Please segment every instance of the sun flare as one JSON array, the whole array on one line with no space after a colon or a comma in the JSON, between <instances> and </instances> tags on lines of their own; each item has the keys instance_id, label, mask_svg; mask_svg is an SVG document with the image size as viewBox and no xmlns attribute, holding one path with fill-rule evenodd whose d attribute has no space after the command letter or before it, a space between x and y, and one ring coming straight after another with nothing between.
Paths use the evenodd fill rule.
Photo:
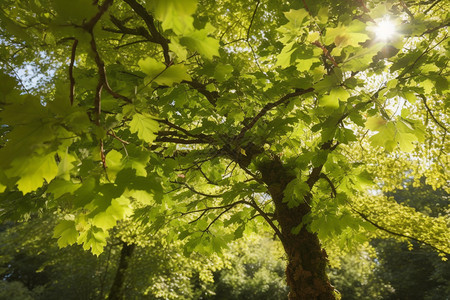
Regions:
<instances>
[{"instance_id":1,"label":"sun flare","mask_svg":"<svg viewBox=\"0 0 450 300\"><path fill-rule=\"evenodd\" d=\"M374 29L374 33L375 33L377 39L385 42L391 40L396 34L396 25L388 18L390 17L384 17L384 18L377 22L377 24Z\"/></svg>"}]
</instances>

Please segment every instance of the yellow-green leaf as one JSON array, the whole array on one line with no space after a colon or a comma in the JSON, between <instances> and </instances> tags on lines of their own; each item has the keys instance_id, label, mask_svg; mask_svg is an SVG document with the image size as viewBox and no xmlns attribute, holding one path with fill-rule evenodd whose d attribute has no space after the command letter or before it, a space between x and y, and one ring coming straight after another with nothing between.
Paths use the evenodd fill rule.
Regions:
<instances>
[{"instance_id":1,"label":"yellow-green leaf","mask_svg":"<svg viewBox=\"0 0 450 300\"><path fill-rule=\"evenodd\" d=\"M220 56L218 51L219 47L219 42L216 38L208 37L208 33L209 33L213 30L212 26L208 26L201 30L196 30L190 33L185 35L180 39L180 43L188 48L193 51L196 51L207 59L211 59L215 56Z\"/></svg>"},{"instance_id":2,"label":"yellow-green leaf","mask_svg":"<svg viewBox=\"0 0 450 300\"><path fill-rule=\"evenodd\" d=\"M65 246L74 244L77 240L79 234L75 226L75 222L71 220L61 220L54 230L54 234L53 237L55 238L59 238L57 242L59 247L65 247Z\"/></svg>"},{"instance_id":3,"label":"yellow-green leaf","mask_svg":"<svg viewBox=\"0 0 450 300\"><path fill-rule=\"evenodd\" d=\"M130 131L133 133L137 133L138 137L148 143L152 143L156 137L155 133L159 130L159 125L157 121L153 119L153 117L145 113L141 114L136 112L130 122Z\"/></svg>"},{"instance_id":4,"label":"yellow-green leaf","mask_svg":"<svg viewBox=\"0 0 450 300\"><path fill-rule=\"evenodd\" d=\"M25 194L36 190L44 184L44 180L50 182L58 173L58 167L55 160L55 152L51 152L51 153L41 156L36 155L25 158L16 158L11 164L12 168L6 171L5 174L9 177L18 177L17 185L19 190Z\"/></svg>"}]
</instances>

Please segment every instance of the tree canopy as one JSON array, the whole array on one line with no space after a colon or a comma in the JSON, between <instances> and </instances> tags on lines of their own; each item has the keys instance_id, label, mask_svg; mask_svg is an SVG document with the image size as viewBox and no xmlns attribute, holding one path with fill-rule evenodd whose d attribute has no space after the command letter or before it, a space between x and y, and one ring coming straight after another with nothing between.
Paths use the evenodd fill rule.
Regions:
<instances>
[{"instance_id":1,"label":"tree canopy","mask_svg":"<svg viewBox=\"0 0 450 300\"><path fill-rule=\"evenodd\" d=\"M104 0L3 0L0 4L0 78L0 165L1 219L6 220L25 220L31 215L50 210L60 219L53 232L60 248L77 242L97 255L104 251L111 229L125 222L130 225L124 241L133 241L142 232L163 232L168 243L184 239L184 252L216 253L245 232L271 230L283 245L288 262L286 273L290 299L335 299L338 295L326 276L327 250L345 249L376 236L391 235L429 245L444 257L449 251L448 215L431 216L399 203L381 193L402 187L406 179L426 177L432 187L448 189L448 103L449 4L442 0L430 1L289 1L126 0L122 1Z\"/></svg>"}]
</instances>

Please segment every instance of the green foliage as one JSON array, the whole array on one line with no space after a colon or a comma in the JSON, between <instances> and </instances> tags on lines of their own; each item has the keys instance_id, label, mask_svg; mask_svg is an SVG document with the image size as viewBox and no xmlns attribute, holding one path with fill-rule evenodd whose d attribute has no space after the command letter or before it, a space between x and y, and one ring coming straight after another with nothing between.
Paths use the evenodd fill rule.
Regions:
<instances>
[{"instance_id":1,"label":"green foliage","mask_svg":"<svg viewBox=\"0 0 450 300\"><path fill-rule=\"evenodd\" d=\"M229 264L227 267L217 272L215 276L215 295L207 298L216 300L223 299L246 299L250 300L255 299L286 299L287 293L287 287L284 280L284 262L281 256L282 251L276 242L265 237L257 237L253 236L238 240L229 247L231 248L224 253Z\"/></svg>"},{"instance_id":2,"label":"green foliage","mask_svg":"<svg viewBox=\"0 0 450 300\"><path fill-rule=\"evenodd\" d=\"M154 233L165 230L171 241L182 240L184 252L216 253L245 232L274 230L283 243L309 231L325 245L338 244L343 248L366 241L377 230L385 231L428 244L445 254L449 254L447 219L425 215L378 194L380 189L395 189L409 176L424 173L434 189L448 184L448 101L444 98L448 91L448 5L445 1L409 3L370 1L256 1L120 1L3 0L0 5L0 58L2 87L0 91L0 216L2 220L23 220L45 208L60 218L54 235L61 247L76 243L98 255L104 251L111 233L123 221ZM385 17L398 25L397 33L389 39L380 38L374 29ZM27 81L26 70L42 76Z\"/></svg>"}]
</instances>

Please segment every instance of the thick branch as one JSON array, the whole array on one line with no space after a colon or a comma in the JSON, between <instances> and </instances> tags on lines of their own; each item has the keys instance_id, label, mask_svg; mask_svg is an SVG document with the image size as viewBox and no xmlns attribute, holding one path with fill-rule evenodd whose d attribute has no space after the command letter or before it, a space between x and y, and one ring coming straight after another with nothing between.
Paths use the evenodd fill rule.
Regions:
<instances>
[{"instance_id":1,"label":"thick branch","mask_svg":"<svg viewBox=\"0 0 450 300\"><path fill-rule=\"evenodd\" d=\"M140 4L135 0L124 0L145 22L155 43L160 44L163 50L163 54L166 66L167 65L168 67L171 63L169 52L169 41L165 38L162 35L157 29L155 25L153 16L149 14L147 10Z\"/></svg>"},{"instance_id":2,"label":"thick branch","mask_svg":"<svg viewBox=\"0 0 450 300\"><path fill-rule=\"evenodd\" d=\"M99 73L99 80L96 91L96 108L100 114L101 107L100 100L101 92L103 88L116 99L121 99L129 103L133 102L128 98L113 91L109 85L106 74L105 65L98 51L93 31L94 27L101 17L107 10L110 5L112 4L113 0L106 0L99 8L99 12L89 21L82 27L91 35L90 45L94 55L94 59Z\"/></svg>"},{"instance_id":3,"label":"thick branch","mask_svg":"<svg viewBox=\"0 0 450 300\"><path fill-rule=\"evenodd\" d=\"M205 96L208 101L209 102L210 102L215 108L217 99L219 96L220 95L216 92L211 92L207 90L205 85L199 82L194 80L195 81L182 81L182 83L186 83L188 84L195 89L200 93Z\"/></svg>"},{"instance_id":4,"label":"thick branch","mask_svg":"<svg viewBox=\"0 0 450 300\"><path fill-rule=\"evenodd\" d=\"M125 34L141 36L152 42L157 43L150 34L144 27L130 28L126 27L121 20L111 15L110 18L112 23L119 29L116 33L121 33Z\"/></svg>"},{"instance_id":5,"label":"thick branch","mask_svg":"<svg viewBox=\"0 0 450 300\"><path fill-rule=\"evenodd\" d=\"M98 11L96 15L93 17L86 23L83 26L84 29L89 32L93 32L92 31L94 27L98 22L103 15L108 9L111 4L112 6L113 0L105 0L102 5L98 7Z\"/></svg>"},{"instance_id":6,"label":"thick branch","mask_svg":"<svg viewBox=\"0 0 450 300\"><path fill-rule=\"evenodd\" d=\"M70 102L72 106L74 101L75 85L75 80L73 74L73 70L75 59L76 49L78 44L78 40L76 39L75 39L72 46L71 54L71 58L69 67L69 71L70 89Z\"/></svg>"}]
</instances>

